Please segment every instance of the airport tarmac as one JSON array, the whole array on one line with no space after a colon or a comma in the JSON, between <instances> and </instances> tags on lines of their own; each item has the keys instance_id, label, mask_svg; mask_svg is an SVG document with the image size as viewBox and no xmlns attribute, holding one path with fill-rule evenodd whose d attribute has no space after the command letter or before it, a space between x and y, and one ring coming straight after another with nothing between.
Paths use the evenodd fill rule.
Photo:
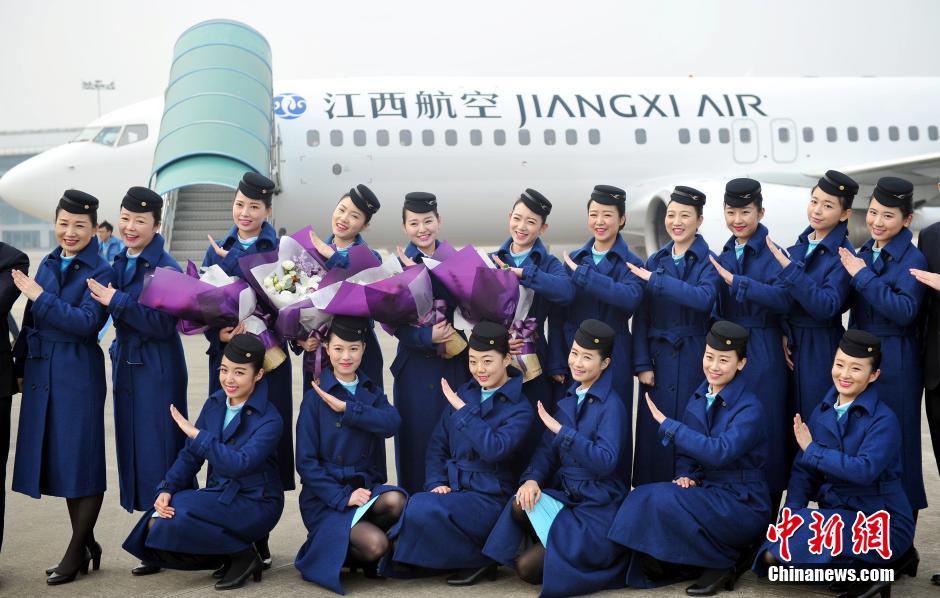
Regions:
<instances>
[{"instance_id":1,"label":"airport tarmac","mask_svg":"<svg viewBox=\"0 0 940 598\"><path fill-rule=\"evenodd\" d=\"M105 410L108 488L95 533L104 550L101 569L59 588L45 585L43 569L58 562L71 536L64 499L54 498L32 499L19 493L7 492L5 533L0 562L0 596L87 596L104 597L131 596L164 597L217 595L208 572L166 572L138 579L129 573L137 560L120 547L140 515L127 513L118 505L117 477L110 393ZM274 564L259 583L250 582L236 593L240 596L332 595L326 590L302 580L292 561L306 534L298 508L299 489L287 493L283 515L270 540ZM924 473L930 507L920 513L916 545L922 557L918 577L900 579L894 586L895 596L940 596L940 587L930 585L930 574L940 572L940 482L924 416L922 426ZM537 596L538 589L519 580L510 570L503 568L496 582L484 582L469 588L449 588L441 578L375 581L344 573L343 581L347 594L381 596L480 596ZM189 411L193 422L206 397L208 377L205 340L202 336L182 337L189 368ZM787 585L760 581L750 571L739 580L734 596L799 596L830 595L823 586ZM602 595L649 596L684 596L685 583L655 590L615 590ZM391 389L392 380L387 368L395 353L395 340L383 332L378 333L386 364L385 387ZM7 469L7 489L12 477L20 397L13 401L11 445ZM300 403L300 359L294 359L295 417ZM394 483L394 450L388 441L389 471ZM13 310L19 323L25 303L21 297ZM102 342L103 349L113 340L113 327ZM43 255L30 254L32 263L37 265ZM106 358L109 380L111 363Z\"/></svg>"}]
</instances>

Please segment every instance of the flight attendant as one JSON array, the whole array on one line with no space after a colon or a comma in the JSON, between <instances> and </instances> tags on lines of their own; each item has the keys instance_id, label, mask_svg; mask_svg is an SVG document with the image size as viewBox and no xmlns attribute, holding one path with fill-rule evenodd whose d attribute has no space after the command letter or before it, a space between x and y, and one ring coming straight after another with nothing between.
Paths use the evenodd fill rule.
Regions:
<instances>
[{"instance_id":1,"label":"flight attendant","mask_svg":"<svg viewBox=\"0 0 940 598\"><path fill-rule=\"evenodd\" d=\"M446 579L449 585L471 585L483 578L495 579L496 565L482 553L484 544L506 501L514 490L515 482L511 469L514 453L521 445L532 421L532 407L522 393L521 373L510 365L509 334L506 328L496 323L484 321L474 327L469 340L469 364L473 379L454 392L445 379L439 380L449 406L445 409L428 447L425 491L412 496L399 523L390 535L398 540L392 558L395 563L435 570L459 570Z\"/></svg>"},{"instance_id":2,"label":"flight attendant","mask_svg":"<svg viewBox=\"0 0 940 598\"><path fill-rule=\"evenodd\" d=\"M640 396L648 392L659 409L671 419L681 418L689 398L704 379L704 374L696 368L686 366L699 360L704 349L708 323L717 300L719 278L709 259L712 255L705 240L697 232L703 221L703 209L706 199L705 194L691 187L676 186L666 207L665 226L672 240L648 259L645 267L638 267L628 262L628 269L646 283L644 298L633 320L633 366L640 384ZM637 413L636 432L636 450L633 473L633 485L674 479L675 446L662 444L658 436L659 425L645 408Z\"/></svg>"},{"instance_id":3,"label":"flight attendant","mask_svg":"<svg viewBox=\"0 0 940 598\"><path fill-rule=\"evenodd\" d=\"M713 596L722 586L731 591L737 578L735 566L742 554L761 539L771 519L768 488L763 470L767 454L766 417L760 399L747 388L747 382L741 372L748 360L748 330L729 321L717 321L708 332L702 363L706 379L695 391L679 419L668 418L646 394L647 406L658 424L662 442L676 445L675 480L638 486L625 500L610 531L609 538L631 549L627 584L633 587L656 587L698 575L698 580L685 590L688 595Z\"/></svg>"},{"instance_id":4,"label":"flight attendant","mask_svg":"<svg viewBox=\"0 0 940 598\"><path fill-rule=\"evenodd\" d=\"M644 293L644 282L627 268L627 262L642 268L643 262L629 248L619 232L625 226L625 207L626 191L609 185L596 185L587 203L587 224L594 237L580 248L563 257L575 288L574 298L563 310L549 337L551 357L550 372L563 368L576 332L584 320L597 319L609 325L617 333L610 357L614 363L612 387L624 402L628 415L632 418L633 377L632 340L628 322L642 301ZM627 460L632 464L632 455ZM632 447L632 437L628 444Z\"/></svg>"},{"instance_id":5,"label":"flight attendant","mask_svg":"<svg viewBox=\"0 0 940 598\"><path fill-rule=\"evenodd\" d=\"M794 418L793 431L800 448L795 460L787 494L788 520L799 516L804 522L787 541L787 556L780 541L765 543L754 567L762 575L770 565L805 567L895 568L897 577L903 574L915 575L919 560L912 545L915 524L903 485L900 449L903 433L895 413L880 399L875 383L883 356L882 345L875 335L861 330L845 331L833 361L831 376L834 384L813 412L807 425L798 413ZM884 538L889 539L890 557L876 551L856 551L853 545L857 516L871 517L886 511L888 528L883 530ZM821 514L828 523L836 515L842 519L842 552L834 556L831 547L822 547L820 555L809 551L813 514ZM845 596L890 596L890 583L859 582L841 587ZM818 509L807 508L810 501L818 503Z\"/></svg>"},{"instance_id":6,"label":"flight attendant","mask_svg":"<svg viewBox=\"0 0 940 598\"><path fill-rule=\"evenodd\" d=\"M78 571L87 572L91 560L96 570L100 566L101 548L93 537L106 486L104 439L104 408L106 384L103 354L97 343L97 334L107 318L104 307L92 298L86 280L93 279L102 285L109 285L114 277L111 266L99 256L96 237L98 199L76 190L67 190L55 210L55 233L59 246L42 260L33 279L16 269L12 273L13 282L28 300L22 329L14 348L17 376L22 378L23 389L12 488L35 499L45 495L66 497L73 534L64 555L47 579L47 584L54 585L75 581Z\"/></svg>"},{"instance_id":7,"label":"flight attendant","mask_svg":"<svg viewBox=\"0 0 940 598\"><path fill-rule=\"evenodd\" d=\"M444 287L432 278L434 297L445 317L440 322L423 326L400 326L394 332L399 342L395 358L390 368L394 381L393 389L394 405L401 417L401 427L395 438L397 476L398 484L410 494L422 491L425 486L425 467L428 444L447 403L440 381L445 378L451 388L460 388L468 378L466 353L448 358L444 352L444 345L458 333L452 325L456 303ZM406 195L402 211L403 230L409 239L407 246L397 254L404 268L421 262L434 254L440 244L438 237L442 220L438 210L438 200L434 194L422 192L411 192Z\"/></svg>"},{"instance_id":8,"label":"flight attendant","mask_svg":"<svg viewBox=\"0 0 940 598\"><path fill-rule=\"evenodd\" d=\"M209 245L202 266L218 265L230 276L244 277L237 260L246 255L277 250L279 241L275 230L266 220L271 214L271 203L275 187L274 182L262 175L250 171L245 173L239 184L233 203L232 213L234 224L220 245L209 235ZM266 374L267 395L285 423L277 453L277 461L284 490L295 489L293 437L293 410L290 360L286 359L280 366ZM218 374L225 345L234 335L245 332L243 322L235 326L207 331L206 336L209 341L209 389L211 393L221 389ZM266 538L262 538L257 547L265 567L270 567L272 561Z\"/></svg>"},{"instance_id":9,"label":"flight attendant","mask_svg":"<svg viewBox=\"0 0 940 598\"><path fill-rule=\"evenodd\" d=\"M868 206L865 220L872 237L859 249L857 256L848 250L840 250L841 260L851 278L850 313L850 327L867 331L879 337L882 347L881 374L876 385L880 397L896 414L901 426L903 483L911 507L915 513L927 506L922 470L920 420L923 385L920 350L916 335L916 323L926 288L911 275L910 268L924 270L927 264L923 255L912 243L912 234L909 228L913 214L913 186L908 180L892 177L883 177L878 181Z\"/></svg>"},{"instance_id":10,"label":"flight attendant","mask_svg":"<svg viewBox=\"0 0 940 598\"><path fill-rule=\"evenodd\" d=\"M754 179L740 178L727 182L724 199L725 221L733 236L726 242L719 258L711 260L724 284L719 285L720 292L716 308L717 316L740 325L749 331L747 364L742 373L750 390L761 400L766 416L768 451L766 469L772 508L777 509L787 482L790 458L787 418L787 368L783 348L781 317L790 311L790 293L778 281L782 268L767 246L768 229L759 222L764 216L760 183Z\"/></svg>"},{"instance_id":11,"label":"flight attendant","mask_svg":"<svg viewBox=\"0 0 940 598\"><path fill-rule=\"evenodd\" d=\"M104 286L91 278L87 283L93 299L105 307L115 322L116 338L111 348L115 427L121 506L128 511L149 511L152 506L153 491L175 460L185 441L185 435L166 415L171 403L186 417L187 370L182 345L176 327L176 318L138 303L145 277L160 266L180 271L178 264L164 249L164 239L158 232L161 222L163 199L149 188L131 186L122 201L118 226L126 246L115 258L113 269L114 285ZM142 563L131 571L137 576L159 572L159 568Z\"/></svg>"},{"instance_id":12,"label":"flight attendant","mask_svg":"<svg viewBox=\"0 0 940 598\"><path fill-rule=\"evenodd\" d=\"M215 589L224 590L242 587L250 576L260 582L263 564L253 544L260 538L266 537L280 518L284 501L276 454L283 425L280 415L267 400L268 389L262 369L265 349L260 340L249 334L237 334L226 344L218 375L222 388L209 396L194 426L173 405L169 407L170 416L189 439L158 487L158 494L152 510L146 513L125 541L123 548L143 561L165 568L188 570L217 569ZM205 488L195 490L189 485L207 460L209 464Z\"/></svg>"},{"instance_id":13,"label":"flight attendant","mask_svg":"<svg viewBox=\"0 0 940 598\"><path fill-rule=\"evenodd\" d=\"M343 196L337 204L331 218L331 234L324 243L314 234L312 239L317 250L326 260L327 269L349 267L348 252L351 247L366 244L361 234L367 230L373 216L380 208L380 202L372 190L365 185L359 184ZM368 337L366 341L367 352L363 358L363 370L378 388L384 387L384 375L382 353L374 331L374 323L369 323ZM319 350L320 342L318 338L312 336L309 340L296 343L308 352ZM309 391L313 373L305 369L303 373L304 392ZM379 254L373 250L372 253L381 261Z\"/></svg>"},{"instance_id":14,"label":"flight attendant","mask_svg":"<svg viewBox=\"0 0 940 598\"><path fill-rule=\"evenodd\" d=\"M311 581L340 594L344 593L340 580L340 570L345 564L351 568L362 567L366 575L374 576L378 560L388 551L389 543L386 533L400 517L406 503L406 494L397 487L388 485L385 468L376 469L371 458L398 430L400 419L398 413L388 402L382 390L370 380L361 367L368 337L367 319L338 316L333 319L326 343L332 369L325 369L318 384L305 393L297 425L297 462L303 488L300 497L300 511L309 536L295 559L295 565L305 580Z\"/></svg>"},{"instance_id":15,"label":"flight attendant","mask_svg":"<svg viewBox=\"0 0 940 598\"><path fill-rule=\"evenodd\" d=\"M513 338L510 342L510 350L517 351L527 342L535 345L535 352L543 372L523 384L523 392L535 409L535 403L541 400L550 414L554 412L554 384L550 376L554 374L565 374L567 371L549 371L545 323L553 307L570 302L574 294L574 286L560 261L549 253L540 237L548 227L547 219L553 206L545 196L533 189L526 189L515 202L509 216L510 236L492 257L497 265L511 271L519 278L520 284L534 292L534 299L527 318L523 322L514 323ZM519 453L517 471L521 473L526 467L541 438L544 428L539 421L534 423Z\"/></svg>"},{"instance_id":16,"label":"flight attendant","mask_svg":"<svg viewBox=\"0 0 940 598\"><path fill-rule=\"evenodd\" d=\"M573 382L552 417L539 401L537 414L547 429L514 497L505 508L487 541L483 554L516 570L520 578L532 584L542 584L541 597L580 595L600 590L624 587L625 561L622 548L607 539L607 533L623 497L627 495L629 420L623 402L612 388L611 353L616 334L609 326L597 320L585 320L577 331L569 356L570 372ZM533 544L518 554L525 533Z\"/></svg>"},{"instance_id":17,"label":"flight attendant","mask_svg":"<svg viewBox=\"0 0 940 598\"><path fill-rule=\"evenodd\" d=\"M818 364L831 361L843 333L842 317L849 291L849 276L841 264L839 247L855 252L848 238L848 223L854 198L858 191L858 184L845 174L830 169L812 190L807 210L809 225L786 254L767 237L767 247L782 268L778 281L788 290L793 306L786 318L788 334L784 339L785 355L789 369L790 410L807 419L832 385L831 377Z\"/></svg>"}]
</instances>

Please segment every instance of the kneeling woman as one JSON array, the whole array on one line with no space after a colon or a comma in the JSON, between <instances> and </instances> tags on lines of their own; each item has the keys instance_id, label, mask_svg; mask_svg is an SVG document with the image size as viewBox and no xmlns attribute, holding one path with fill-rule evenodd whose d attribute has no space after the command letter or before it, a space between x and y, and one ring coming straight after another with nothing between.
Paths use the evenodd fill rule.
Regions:
<instances>
[{"instance_id":1,"label":"kneeling woman","mask_svg":"<svg viewBox=\"0 0 940 598\"><path fill-rule=\"evenodd\" d=\"M896 415L879 397L873 384L880 376L881 342L872 334L858 330L845 331L830 371L834 385L814 410L808 425L796 414L793 428L800 450L795 460L784 506L793 512L784 511L782 526L802 520L802 524L786 542L766 542L755 568L760 573L766 573L767 566L780 564L808 567L896 568L898 574L915 574L919 560L912 546L915 524L902 481L901 452L901 429ZM887 513L882 539L891 541L879 551L857 553L853 544L858 517L877 517L877 513ZM819 555L809 549L813 524L830 523L837 515L842 521L841 538L831 538L841 542L841 553L834 555L830 547L823 546ZM867 583L846 587L847 596L889 594L888 582L876 584ZM818 503L818 509L806 508L810 500ZM864 526L874 531L876 523L865 521Z\"/></svg>"},{"instance_id":2,"label":"kneeling woman","mask_svg":"<svg viewBox=\"0 0 940 598\"><path fill-rule=\"evenodd\" d=\"M501 516L487 542L483 552L495 560L516 569L522 579L534 584L543 583L542 597L566 596L622 587L625 573L624 550L605 538L618 508L629 489L626 482L629 465L629 417L622 401L612 386L611 354L616 334L612 328L597 320L587 320L577 329L568 359L570 373L575 382L558 404L554 419L539 402L538 415L548 429L522 478L523 483ZM528 534L532 545L516 556L524 534Z\"/></svg>"},{"instance_id":3,"label":"kneeling woman","mask_svg":"<svg viewBox=\"0 0 940 598\"><path fill-rule=\"evenodd\" d=\"M190 424L171 404L171 415L189 439L159 487L154 510L144 516L122 546L143 561L164 568L191 570L222 568L215 575L222 578L215 587L222 590L243 586L249 575L260 581L263 564L252 544L273 530L283 510L284 494L278 471L276 456L283 425L279 413L267 399L267 383L263 379L264 345L253 335L237 334L225 345L219 373L222 389L209 396L195 425ZM210 462L206 487L198 490L187 489L205 461Z\"/></svg>"},{"instance_id":4,"label":"kneeling woman","mask_svg":"<svg viewBox=\"0 0 940 598\"><path fill-rule=\"evenodd\" d=\"M409 502L399 524L391 533L397 540L392 562L436 570L460 570L446 580L452 585L471 585L484 576L495 579L496 565L482 553L483 546L506 501L511 495L515 486L512 470L513 457L529 430L533 417L532 407L522 393L522 375L515 367L510 369L509 336L506 327L490 322L482 322L473 328L469 341L469 369L474 378L454 392L445 379L441 380L442 389L450 406L444 412L428 446L425 491L414 495Z\"/></svg>"},{"instance_id":5,"label":"kneeling woman","mask_svg":"<svg viewBox=\"0 0 940 598\"><path fill-rule=\"evenodd\" d=\"M373 456L384 447L385 439L397 433L400 423L398 412L388 402L384 393L360 368L370 332L368 319L337 316L333 321L325 343L332 367L323 371L321 378L304 396L297 425L297 466L303 487L300 498L301 515L308 532L307 540L298 552L295 564L304 578L338 593L344 592L338 575L345 562L351 568L361 565L368 576L374 572L377 561L387 552L389 545L386 533L400 517L406 503L406 494L396 487L385 485L386 469L375 467Z\"/></svg>"},{"instance_id":6,"label":"kneeling woman","mask_svg":"<svg viewBox=\"0 0 940 598\"><path fill-rule=\"evenodd\" d=\"M647 405L658 424L662 442L676 444L675 480L638 486L625 500L609 533L609 538L631 549L626 581L631 587L653 587L699 576L697 581L686 589L687 595L713 595L722 586L732 590L736 577L735 566L743 552L759 542L771 518L769 492L764 473L767 453L765 413L757 396L747 390L747 382L739 372L745 367L748 331L726 320L714 324L707 335L703 363L706 379L694 393L679 421L663 416L647 394Z\"/></svg>"}]
</instances>

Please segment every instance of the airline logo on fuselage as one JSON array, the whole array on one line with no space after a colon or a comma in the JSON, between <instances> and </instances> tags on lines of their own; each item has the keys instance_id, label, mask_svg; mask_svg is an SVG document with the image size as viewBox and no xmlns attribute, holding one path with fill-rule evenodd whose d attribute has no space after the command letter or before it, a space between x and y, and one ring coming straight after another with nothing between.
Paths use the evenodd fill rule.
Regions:
<instances>
[{"instance_id":1,"label":"airline logo on fuselage","mask_svg":"<svg viewBox=\"0 0 940 598\"><path fill-rule=\"evenodd\" d=\"M507 96L478 90L469 92L422 91L416 93L400 92L326 93L322 99L322 108L328 119L355 119L360 118L385 119L489 119L518 118L518 127L524 127L530 119L578 118L676 118L685 116L747 118L767 116L760 96L748 93L685 96L674 94L551 94L518 94ZM295 94L282 94L275 97L275 114L286 119L298 118L306 109L306 100Z\"/></svg>"}]
</instances>

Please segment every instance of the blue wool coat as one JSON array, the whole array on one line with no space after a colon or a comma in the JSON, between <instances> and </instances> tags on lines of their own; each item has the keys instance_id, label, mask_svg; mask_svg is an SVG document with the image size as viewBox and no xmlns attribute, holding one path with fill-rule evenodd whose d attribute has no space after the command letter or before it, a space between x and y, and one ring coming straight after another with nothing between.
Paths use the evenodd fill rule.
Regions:
<instances>
[{"instance_id":1,"label":"blue wool coat","mask_svg":"<svg viewBox=\"0 0 940 598\"><path fill-rule=\"evenodd\" d=\"M777 281L782 269L766 245L767 228L761 224L746 244L742 261L736 259L733 236L727 241L718 260L720 264L734 275L731 287L721 281L716 313L720 319L727 319L748 329L747 364L742 372L750 390L756 395L762 404L767 417L768 460L766 464L767 480L771 493L781 492L786 488L791 452L789 448L792 419L788 419L787 396L788 370L783 353L781 319L791 309L789 292Z\"/></svg>"},{"instance_id":2,"label":"blue wool coat","mask_svg":"<svg viewBox=\"0 0 940 598\"><path fill-rule=\"evenodd\" d=\"M644 282L630 272L626 265L627 261L642 267L643 263L628 247L622 236L618 235L615 243L600 262L595 266L592 255L593 238L569 255L578 266L573 273L566 265L566 272L570 275L575 286L575 295L571 302L562 309L558 319L550 324L553 329L549 336L550 346L550 369L554 372L566 372L568 355L576 332L582 322L587 319L598 319L612 327L616 333L611 359L613 367L613 388L624 403L628 415L632 420L633 404L632 339L629 327L629 320L640 305L644 294ZM633 463L631 455L627 463ZM630 484L629 476L626 481Z\"/></svg>"},{"instance_id":3,"label":"blue wool coat","mask_svg":"<svg viewBox=\"0 0 940 598\"><path fill-rule=\"evenodd\" d=\"M280 468L281 480L286 491L295 489L293 437L293 415L291 365L289 357L281 365L264 375L267 381L269 401L274 405L284 422L284 429L280 439L277 462ZM201 266L206 267L217 264L230 276L245 278L237 261L246 255L277 250L279 242L276 232L270 224L265 221L255 243L245 249L238 243L237 226L233 226L219 245L229 252L225 258L219 257L210 245ZM225 345L219 338L219 329L211 329L205 333L209 343L209 389L211 394L221 389L218 373ZM286 342L281 348L287 353Z\"/></svg>"},{"instance_id":4,"label":"blue wool coat","mask_svg":"<svg viewBox=\"0 0 940 598\"><path fill-rule=\"evenodd\" d=\"M804 519L804 523L789 540L790 564L798 566L857 565L861 562L884 567L885 561L876 551L854 556L852 549L852 526L859 511L869 516L880 510L886 510L890 516L890 544L894 558L900 557L912 544L915 526L908 500L903 487L900 448L902 432L895 414L879 397L875 387L870 387L853 401L840 421L833 406L838 396L833 387L814 411L808 424L813 440L805 451L800 451L795 458L785 506ZM841 514L843 525L843 553L835 557L825 548L820 556L809 552L808 541L813 535L809 527L812 509L806 507L811 500L818 503L819 511L827 520L836 513ZM765 542L759 554L768 549L780 561L780 543ZM759 557L754 570L763 573Z\"/></svg>"},{"instance_id":5,"label":"blue wool coat","mask_svg":"<svg viewBox=\"0 0 940 598\"><path fill-rule=\"evenodd\" d=\"M672 257L674 242L670 242L647 260L646 268L652 274L645 288L644 299L633 320L633 368L636 374L648 371L654 371L654 387L641 385L638 396L642 399L648 391L658 407L667 417L676 419L682 416L689 398L704 379L704 373L700 365L704 351L705 340L721 281L709 260L711 253L703 237L697 234L678 269ZM671 481L674 477L675 448L672 444L663 445L658 438L658 426L641 399L637 415L635 456L632 483L636 485L659 481Z\"/></svg>"},{"instance_id":6,"label":"blue wool coat","mask_svg":"<svg viewBox=\"0 0 940 598\"><path fill-rule=\"evenodd\" d=\"M456 392L466 404L458 411L447 405L428 447L425 491L412 496L399 523L390 531L390 537L398 539L392 560L400 563L441 570L481 567L491 562L482 552L483 546L507 499L517 486L511 468L513 455L524 439L534 416L531 405L521 392L522 377L510 367L511 377L491 398L482 403L480 387L475 380L466 383ZM449 486L452 491L446 495L429 492L438 486Z\"/></svg>"},{"instance_id":7,"label":"blue wool coat","mask_svg":"<svg viewBox=\"0 0 940 598\"><path fill-rule=\"evenodd\" d=\"M562 427L557 435L546 430L541 444L520 481L535 480L544 493L564 503L565 508L560 511L550 527L545 557L542 596L547 598L583 594L606 589L623 587L625 568L624 550L605 538L618 508L630 489L625 480L629 473L629 417L621 399L612 387L613 376L609 368L589 389L581 406L577 407L577 382L573 382L566 395L559 403L555 415ZM498 562L513 568L523 532L511 516L511 501L505 507L486 543L483 553Z\"/></svg>"},{"instance_id":8,"label":"blue wool coat","mask_svg":"<svg viewBox=\"0 0 940 598\"><path fill-rule=\"evenodd\" d=\"M541 401L550 414L555 410L554 400L557 384L551 379L551 375L568 373L567 367L550 369L547 336L545 323L555 306L570 303L574 296L575 288L561 261L549 254L541 239L537 239L521 266L523 274L519 284L534 291L533 303L527 315L536 319L538 335L536 342L536 354L542 367L542 374L523 384L523 392L534 408L537 401ZM540 421L535 420L520 450L514 468L519 474L525 469L538 445L544 429ZM514 267L515 262L510 253L513 238L508 238L495 254L505 263Z\"/></svg>"},{"instance_id":9,"label":"blue wool coat","mask_svg":"<svg viewBox=\"0 0 940 598\"><path fill-rule=\"evenodd\" d=\"M663 482L637 487L625 500L610 531L609 538L639 553L647 554L661 561L707 568L730 568L735 564L741 552L759 540L770 522L771 513L769 492L764 473L767 454L766 414L756 395L749 391L744 376L738 376L719 393L709 413L705 396L709 383L703 382L693 394L680 420L668 418L659 426L662 443L676 445L676 477L688 477L696 481L695 487L683 488L671 482ZM642 572L641 559L632 554L626 583L633 587L650 587L654 585Z\"/></svg>"},{"instance_id":10,"label":"blue wool coat","mask_svg":"<svg viewBox=\"0 0 940 598\"><path fill-rule=\"evenodd\" d=\"M176 328L177 318L138 303L145 276L159 266L180 271L178 264L164 249L164 239L158 233L138 257L133 272L126 272L127 248L115 257L113 269L115 293L107 309L115 322L116 338L110 348L112 367L112 391L114 399L115 435L121 506L129 511L149 511L153 503L153 489L162 479L182 448L186 437L169 415L169 405L173 404L186 417L188 373L181 341Z\"/></svg>"},{"instance_id":11,"label":"blue wool coat","mask_svg":"<svg viewBox=\"0 0 940 598\"><path fill-rule=\"evenodd\" d=\"M838 251L840 247L855 252L847 236L847 223L839 223L807 257L806 252L813 229L809 226L799 237L797 243L788 249L791 262L779 275L779 280L791 297L792 305L786 320L789 346L795 368L789 373L790 414L799 413L804 419L808 418L833 384L830 370L824 364L831 364L843 334L842 313L846 310L850 277L841 262Z\"/></svg>"},{"instance_id":12,"label":"blue wool coat","mask_svg":"<svg viewBox=\"0 0 940 598\"><path fill-rule=\"evenodd\" d=\"M911 242L912 234L908 228L903 228L883 249L877 262L873 262L873 240L869 239L857 253L867 265L851 279L850 312L850 328L862 329L878 336L882 344L881 375L875 384L881 398L896 414L901 426L903 482L912 509L919 510L927 506L922 470L921 435L921 406L923 391L923 376L916 321L926 290L909 272L909 268L928 269L925 257Z\"/></svg>"},{"instance_id":13,"label":"blue wool coat","mask_svg":"<svg viewBox=\"0 0 940 598\"><path fill-rule=\"evenodd\" d=\"M18 375L24 379L12 486L14 490L36 498L46 495L74 498L100 494L106 490L106 477L104 443L104 405L106 397L106 381L103 354L97 342L97 335L107 319L105 308L92 298L86 282L89 277L106 286L112 282L113 273L110 264L100 258L96 239L92 238L88 245L76 255L64 272L60 271L61 248L57 248L45 257L37 269L34 279L44 290L35 302L28 302L21 331L14 348Z\"/></svg>"},{"instance_id":14,"label":"blue wool coat","mask_svg":"<svg viewBox=\"0 0 940 598\"><path fill-rule=\"evenodd\" d=\"M227 398L224 391L217 391L208 398L195 425L200 430L194 439L189 439L157 488L154 500L162 491L172 494L170 504L176 511L171 519L158 518L151 529L147 529L153 510L146 513L125 541L123 548L143 561L162 564L149 549L204 555L231 554L245 550L254 542L270 533L280 518L285 500L277 462L277 448L283 425L280 415L267 399L268 385L263 377L241 411L222 430L227 408ZM206 460L209 464L206 487L196 490L188 488Z\"/></svg>"},{"instance_id":15,"label":"blue wool coat","mask_svg":"<svg viewBox=\"0 0 940 598\"><path fill-rule=\"evenodd\" d=\"M425 485L425 472L428 444L447 403L441 390L440 380L445 377L452 388L458 388L469 379L466 351L449 359L438 356L437 347L432 342L432 327L399 326L394 333L399 341L395 358L390 368L394 380L393 389L394 405L401 417L401 427L395 438L396 463L398 484L410 494L422 491ZM448 321L452 323L456 304L446 288L432 277L434 298L447 302L446 313ZM420 251L410 242L404 249L405 255L419 263L423 260Z\"/></svg>"},{"instance_id":16,"label":"blue wool coat","mask_svg":"<svg viewBox=\"0 0 940 598\"><path fill-rule=\"evenodd\" d=\"M355 394L351 395L336 379L332 370L324 370L321 379L321 389L346 402L346 412L336 413L312 389L305 393L297 424L297 467L301 479L300 512L308 533L307 539L296 556L295 565L305 580L311 581L340 594L344 593L340 580L340 570L347 556L351 525L356 508L347 505L353 490L364 488L372 491L373 497L398 488L386 485L385 469L377 470L373 457L398 430L400 423L399 414L388 402L382 390L373 383L361 369L358 373L359 379Z\"/></svg>"}]
</instances>

